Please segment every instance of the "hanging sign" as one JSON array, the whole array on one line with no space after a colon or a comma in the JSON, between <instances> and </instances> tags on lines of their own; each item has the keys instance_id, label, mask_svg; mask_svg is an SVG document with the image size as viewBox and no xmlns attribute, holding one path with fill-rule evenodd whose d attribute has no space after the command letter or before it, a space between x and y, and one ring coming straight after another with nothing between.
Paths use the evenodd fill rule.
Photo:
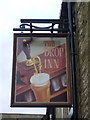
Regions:
<instances>
[{"instance_id":1,"label":"hanging sign","mask_svg":"<svg viewBox=\"0 0 90 120\"><path fill-rule=\"evenodd\" d=\"M11 106L15 106L17 107L21 106L25 107L36 106L70 106L71 104L71 98L70 71L70 53L68 42L68 35L66 34L51 34L31 33L33 34L27 33L15 33L14 36L14 40L13 59L13 64L12 83L12 91L11 102Z\"/></svg>"}]
</instances>

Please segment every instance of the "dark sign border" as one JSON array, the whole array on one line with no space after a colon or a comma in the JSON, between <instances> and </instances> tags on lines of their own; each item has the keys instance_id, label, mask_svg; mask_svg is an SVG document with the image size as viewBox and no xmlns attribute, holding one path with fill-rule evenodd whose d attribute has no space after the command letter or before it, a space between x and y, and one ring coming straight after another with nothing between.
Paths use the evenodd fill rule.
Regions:
<instances>
[{"instance_id":1,"label":"dark sign border","mask_svg":"<svg viewBox=\"0 0 90 120\"><path fill-rule=\"evenodd\" d=\"M63 33L57 33L59 34L55 33L53 34L49 33L51 34L47 33L14 33L14 37L13 52L13 63L12 78L12 83L11 98L11 107L45 107L49 106L60 107L68 107L72 106L72 102L71 87L71 62L70 51L70 47L69 34ZM67 87L68 91L67 90L68 94L67 102L46 102L48 103L44 102L46 103L40 102L42 103L38 102L35 102L37 103L33 102L29 103L19 102L15 102L15 82L16 66L16 58L17 42L17 38L20 37L54 37L52 38L56 37L61 38L61 37L66 38L67 54L67 64L68 80L68 89Z\"/></svg>"}]
</instances>

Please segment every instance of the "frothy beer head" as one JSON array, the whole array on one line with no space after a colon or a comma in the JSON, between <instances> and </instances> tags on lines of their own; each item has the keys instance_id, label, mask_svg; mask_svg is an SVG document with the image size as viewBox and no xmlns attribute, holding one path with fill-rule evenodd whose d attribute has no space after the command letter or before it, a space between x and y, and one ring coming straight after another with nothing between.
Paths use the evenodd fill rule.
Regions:
<instances>
[{"instance_id":1,"label":"frothy beer head","mask_svg":"<svg viewBox=\"0 0 90 120\"><path fill-rule=\"evenodd\" d=\"M31 84L38 87L43 86L48 84L50 76L48 75L50 74L44 73L39 73L34 75L33 75L30 80Z\"/></svg>"}]
</instances>

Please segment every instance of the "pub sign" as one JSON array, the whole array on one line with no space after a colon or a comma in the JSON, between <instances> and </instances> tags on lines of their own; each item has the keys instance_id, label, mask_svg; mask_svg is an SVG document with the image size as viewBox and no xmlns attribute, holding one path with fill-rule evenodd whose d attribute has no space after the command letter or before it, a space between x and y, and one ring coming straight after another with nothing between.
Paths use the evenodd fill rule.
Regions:
<instances>
[{"instance_id":1,"label":"pub sign","mask_svg":"<svg viewBox=\"0 0 90 120\"><path fill-rule=\"evenodd\" d=\"M70 48L68 43L69 41L69 36L66 34L55 34L31 33L15 33L14 35L13 54L13 63L12 82L12 87L11 102L11 106L15 107L19 107L19 106L23 107L38 106L70 106L71 104L71 85L70 83L71 79L70 75L71 73L70 52Z\"/></svg>"}]
</instances>

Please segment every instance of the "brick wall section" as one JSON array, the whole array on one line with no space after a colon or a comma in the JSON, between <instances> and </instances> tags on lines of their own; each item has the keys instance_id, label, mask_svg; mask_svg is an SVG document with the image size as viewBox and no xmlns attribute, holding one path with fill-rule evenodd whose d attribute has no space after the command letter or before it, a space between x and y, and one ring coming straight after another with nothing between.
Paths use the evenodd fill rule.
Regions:
<instances>
[{"instance_id":1,"label":"brick wall section","mask_svg":"<svg viewBox=\"0 0 90 120\"><path fill-rule=\"evenodd\" d=\"M89 15L90 17L89 12L89 3L87 2L78 2L76 3L75 4L75 15L76 21L75 19L76 23L76 36L75 43L77 55L76 58L76 69L77 85L77 89L78 99L77 97L78 103L78 114L79 118L90 118L90 113L89 109L90 111L89 105L90 100L89 95L90 97L89 93L90 79L90 65L89 67L90 63L90 37L89 33L90 27L89 29L90 24L89 24L90 22Z\"/></svg>"}]
</instances>

